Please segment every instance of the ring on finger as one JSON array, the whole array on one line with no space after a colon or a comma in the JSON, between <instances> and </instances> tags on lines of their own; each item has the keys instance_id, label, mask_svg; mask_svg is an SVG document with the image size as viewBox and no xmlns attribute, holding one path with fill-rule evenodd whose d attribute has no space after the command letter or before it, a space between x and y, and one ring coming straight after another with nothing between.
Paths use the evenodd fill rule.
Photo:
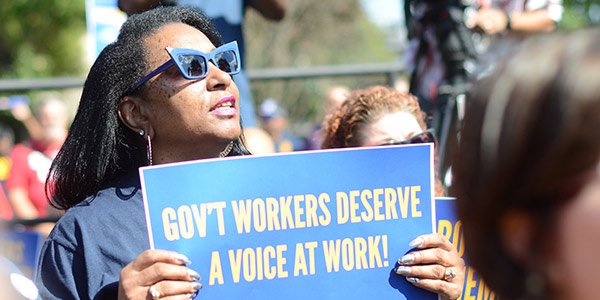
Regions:
<instances>
[{"instance_id":1,"label":"ring on finger","mask_svg":"<svg viewBox=\"0 0 600 300\"><path fill-rule=\"evenodd\" d=\"M153 285L151 286L150 286L148 291L152 299L159 299L160 297L160 292L155 288L157 287Z\"/></svg>"},{"instance_id":2,"label":"ring on finger","mask_svg":"<svg viewBox=\"0 0 600 300\"><path fill-rule=\"evenodd\" d=\"M444 278L442 278L446 281L451 281L452 279L456 277L456 273L453 268L446 268L446 269L444 273Z\"/></svg>"}]
</instances>

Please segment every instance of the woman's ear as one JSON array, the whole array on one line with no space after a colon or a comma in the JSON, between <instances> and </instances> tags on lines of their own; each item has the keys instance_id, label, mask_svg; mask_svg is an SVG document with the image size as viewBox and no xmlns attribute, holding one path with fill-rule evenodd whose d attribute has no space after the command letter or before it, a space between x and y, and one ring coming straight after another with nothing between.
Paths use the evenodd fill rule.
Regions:
<instances>
[{"instance_id":1,"label":"woman's ear","mask_svg":"<svg viewBox=\"0 0 600 300\"><path fill-rule=\"evenodd\" d=\"M153 129L150 123L149 119L147 115L147 109L145 109L145 104L141 98L134 96L124 96L121 100L118 106L118 115L122 122L128 127L135 132L138 133L143 129L144 135L149 135L151 138L153 134Z\"/></svg>"},{"instance_id":2,"label":"woman's ear","mask_svg":"<svg viewBox=\"0 0 600 300\"><path fill-rule=\"evenodd\" d=\"M534 222L533 217L522 211L509 211L500 218L500 237L503 245L510 255L520 262L527 263L533 258L533 254L532 250L534 246L533 243Z\"/></svg>"}]
</instances>

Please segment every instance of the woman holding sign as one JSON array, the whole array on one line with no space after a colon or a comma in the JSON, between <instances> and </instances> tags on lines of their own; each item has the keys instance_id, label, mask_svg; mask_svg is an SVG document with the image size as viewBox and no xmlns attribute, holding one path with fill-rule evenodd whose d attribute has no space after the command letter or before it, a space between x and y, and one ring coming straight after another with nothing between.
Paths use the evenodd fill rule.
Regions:
<instances>
[{"instance_id":1,"label":"woman holding sign","mask_svg":"<svg viewBox=\"0 0 600 300\"><path fill-rule=\"evenodd\" d=\"M322 145L322 149L335 148L359 147L402 144L431 143L435 141L433 134L425 129L425 113L421 111L417 100L414 96L389 88L381 86L377 86L352 92L344 103L326 119L324 123L325 137ZM406 276L407 280L417 286L440 294L445 299L457 299L462 292L464 273L464 263L457 253L456 247L443 236L436 234L430 234L416 239L410 244L418 250L399 259L400 266L395 270L397 274ZM437 179L435 188L437 197L443 195L442 184Z\"/></svg>"},{"instance_id":2,"label":"woman holding sign","mask_svg":"<svg viewBox=\"0 0 600 300\"><path fill-rule=\"evenodd\" d=\"M598 272L600 265L600 132L600 34L599 27L568 33L558 33L537 37L527 41L491 75L477 83L470 97L457 158L454 163L455 171L455 184L459 216L463 223L467 261L474 266L494 292L503 299L598 299L600 292Z\"/></svg>"},{"instance_id":3,"label":"woman holding sign","mask_svg":"<svg viewBox=\"0 0 600 300\"><path fill-rule=\"evenodd\" d=\"M240 70L239 52L235 43L222 44L218 34L205 16L191 9L170 7L152 10L129 18L123 26L117 41L104 49L92 67L85 84L79 108L66 141L50 170L55 183L50 191L54 205L67 210L43 246L36 278L42 299L182 299L194 297L201 287L199 274L188 267L189 261L185 256L168 251L150 250L139 179L138 168L149 165L248 154L240 140L239 93L230 76ZM447 264L430 266L449 281L435 282L444 296L455 299L457 295L452 284L462 268L448 258L451 254L433 249L403 258L406 264L431 261L436 254L442 254ZM442 244L435 235L415 239L414 247L426 247L433 244Z\"/></svg>"}]
</instances>

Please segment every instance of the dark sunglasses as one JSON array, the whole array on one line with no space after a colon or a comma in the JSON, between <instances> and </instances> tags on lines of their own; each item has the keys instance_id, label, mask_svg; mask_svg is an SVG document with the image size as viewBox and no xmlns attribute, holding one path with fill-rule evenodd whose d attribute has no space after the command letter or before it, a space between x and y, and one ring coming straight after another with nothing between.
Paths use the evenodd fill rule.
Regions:
<instances>
[{"instance_id":1,"label":"dark sunglasses","mask_svg":"<svg viewBox=\"0 0 600 300\"><path fill-rule=\"evenodd\" d=\"M380 146L396 145L413 144L431 143L435 143L435 137L433 131L433 129L429 129L425 131L424 131L413 136L408 139L400 141L393 141L388 143L380 144Z\"/></svg>"},{"instance_id":2,"label":"dark sunglasses","mask_svg":"<svg viewBox=\"0 0 600 300\"><path fill-rule=\"evenodd\" d=\"M149 73L133 85L133 87L129 90L129 94L134 92L150 79L165 71L174 65L177 66L182 76L188 80L192 80L205 78L208 74L209 66L209 62L213 62L219 69L231 75L239 73L241 66L239 51L237 42L233 41L217 48L209 53L205 53L191 49L166 47L166 49L171 59Z\"/></svg>"}]
</instances>

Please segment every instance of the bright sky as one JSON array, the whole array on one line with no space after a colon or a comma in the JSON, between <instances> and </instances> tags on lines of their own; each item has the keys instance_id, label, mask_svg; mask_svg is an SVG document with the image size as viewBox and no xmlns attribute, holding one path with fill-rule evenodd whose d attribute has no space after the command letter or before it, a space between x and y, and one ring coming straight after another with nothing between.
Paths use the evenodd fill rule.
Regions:
<instances>
[{"instance_id":1,"label":"bright sky","mask_svg":"<svg viewBox=\"0 0 600 300\"><path fill-rule=\"evenodd\" d=\"M403 0L360 0L361 5L366 12L375 24L385 27L396 24L403 21Z\"/></svg>"}]
</instances>

